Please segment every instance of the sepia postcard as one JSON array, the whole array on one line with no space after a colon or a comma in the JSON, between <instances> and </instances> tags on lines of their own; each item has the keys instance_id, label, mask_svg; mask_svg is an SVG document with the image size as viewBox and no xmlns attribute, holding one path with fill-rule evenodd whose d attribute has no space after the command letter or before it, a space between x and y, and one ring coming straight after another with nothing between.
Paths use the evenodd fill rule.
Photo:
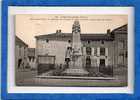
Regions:
<instances>
[{"instance_id":1,"label":"sepia postcard","mask_svg":"<svg viewBox=\"0 0 140 100\"><path fill-rule=\"evenodd\" d=\"M128 89L128 86L133 87L133 82L131 82L133 75L133 62L131 65L129 62L131 58L129 59L133 51L129 49L128 44L134 43L129 38L133 33L133 26L131 27L133 21L130 21L130 16L134 16L129 8L130 7L122 8L124 7L118 9L119 13L109 12L108 14L109 9L105 9L107 13L102 12L103 7L87 8L87 12L93 10L91 13L86 13L85 7L81 7L84 13L80 13L80 10L75 10L75 12L71 13L74 10L71 6L68 10L59 9L52 13L51 12L49 7L48 13L34 13L35 11L34 9L31 13L26 9L28 13L23 13L23 9L21 11L22 13L15 13L9 18L12 20L10 26L14 25L12 30L13 34L13 42L14 47L13 60L14 66L9 66L13 68L14 78L12 78L16 87L42 87L52 87L69 89L72 87L87 88L91 87L96 88L95 90L99 88L122 88L126 88L126 91L132 89ZM126 9L132 13L124 13ZM117 8L113 7L111 9L117 10ZM99 13L93 13L95 8L95 12L101 12ZM99 10L96 8L100 8ZM63 13L59 12L63 11ZM74 8L77 9L81 8Z\"/></svg>"}]
</instances>

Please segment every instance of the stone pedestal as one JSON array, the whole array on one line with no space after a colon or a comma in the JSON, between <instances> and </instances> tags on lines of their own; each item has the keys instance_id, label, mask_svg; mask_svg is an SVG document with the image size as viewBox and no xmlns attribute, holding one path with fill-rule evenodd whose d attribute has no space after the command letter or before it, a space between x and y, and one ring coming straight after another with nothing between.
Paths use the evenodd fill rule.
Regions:
<instances>
[{"instance_id":1,"label":"stone pedestal","mask_svg":"<svg viewBox=\"0 0 140 100\"><path fill-rule=\"evenodd\" d=\"M79 56L78 59L77 57L75 61L71 61L68 69L66 69L63 73L67 75L76 76L81 76L88 75L88 72L83 68L82 57L83 56Z\"/></svg>"}]
</instances>

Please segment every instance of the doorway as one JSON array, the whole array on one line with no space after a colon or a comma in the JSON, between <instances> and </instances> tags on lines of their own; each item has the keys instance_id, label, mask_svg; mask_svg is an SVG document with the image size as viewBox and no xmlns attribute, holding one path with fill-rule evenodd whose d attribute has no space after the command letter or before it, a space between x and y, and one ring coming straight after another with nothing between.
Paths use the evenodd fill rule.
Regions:
<instances>
[{"instance_id":1,"label":"doorway","mask_svg":"<svg viewBox=\"0 0 140 100\"><path fill-rule=\"evenodd\" d=\"M105 59L100 59L99 72L104 73L105 71Z\"/></svg>"},{"instance_id":2,"label":"doorway","mask_svg":"<svg viewBox=\"0 0 140 100\"><path fill-rule=\"evenodd\" d=\"M91 66L91 60L90 56L87 56L86 59L86 68L90 68Z\"/></svg>"},{"instance_id":3,"label":"doorway","mask_svg":"<svg viewBox=\"0 0 140 100\"><path fill-rule=\"evenodd\" d=\"M100 66L106 67L105 66L105 59L100 59Z\"/></svg>"}]
</instances>

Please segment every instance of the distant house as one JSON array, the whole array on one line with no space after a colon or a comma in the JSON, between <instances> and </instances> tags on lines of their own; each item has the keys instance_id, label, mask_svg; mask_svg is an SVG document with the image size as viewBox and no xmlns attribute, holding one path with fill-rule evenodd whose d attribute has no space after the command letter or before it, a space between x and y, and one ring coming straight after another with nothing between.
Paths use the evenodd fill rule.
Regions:
<instances>
[{"instance_id":1,"label":"distant house","mask_svg":"<svg viewBox=\"0 0 140 100\"><path fill-rule=\"evenodd\" d=\"M24 41L19 38L20 37L15 36L15 64L16 68L21 69L27 68L26 67L28 63L27 59L28 61L28 46Z\"/></svg>"},{"instance_id":2,"label":"distant house","mask_svg":"<svg viewBox=\"0 0 140 100\"><path fill-rule=\"evenodd\" d=\"M82 55L83 59L82 63L84 67L85 66L89 63L91 67L98 67L105 66L103 67L110 66L116 67L121 66L126 66L127 64L127 24L122 26L121 26L111 31L109 28L106 33L84 33L80 33L80 37L82 45ZM62 33L61 30L57 30L56 33L49 34L45 35L40 35L35 37L36 39L36 55L38 56L42 55L54 56L55 58L55 64L65 64L65 56L67 47L71 47L72 41L72 35L73 31L78 31L81 32L80 28L77 30L77 28L72 28L72 33Z\"/></svg>"},{"instance_id":3,"label":"distant house","mask_svg":"<svg viewBox=\"0 0 140 100\"><path fill-rule=\"evenodd\" d=\"M31 69L36 69L36 61L35 52L35 48L28 48L28 61Z\"/></svg>"},{"instance_id":4,"label":"distant house","mask_svg":"<svg viewBox=\"0 0 140 100\"><path fill-rule=\"evenodd\" d=\"M28 55L29 61L36 59L35 58L35 48L28 48Z\"/></svg>"}]
</instances>

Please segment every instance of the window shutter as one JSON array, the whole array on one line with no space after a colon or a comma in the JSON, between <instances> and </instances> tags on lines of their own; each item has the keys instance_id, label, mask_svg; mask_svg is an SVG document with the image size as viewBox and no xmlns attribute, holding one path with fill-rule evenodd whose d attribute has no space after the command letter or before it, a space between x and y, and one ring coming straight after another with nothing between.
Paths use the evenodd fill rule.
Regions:
<instances>
[{"instance_id":1,"label":"window shutter","mask_svg":"<svg viewBox=\"0 0 140 100\"><path fill-rule=\"evenodd\" d=\"M101 48L97 47L97 56L100 56L100 49Z\"/></svg>"},{"instance_id":2,"label":"window shutter","mask_svg":"<svg viewBox=\"0 0 140 100\"><path fill-rule=\"evenodd\" d=\"M108 66L108 59L109 58L105 59L105 65Z\"/></svg>"},{"instance_id":3,"label":"window shutter","mask_svg":"<svg viewBox=\"0 0 140 100\"><path fill-rule=\"evenodd\" d=\"M83 55L86 55L86 47L83 47Z\"/></svg>"},{"instance_id":4,"label":"window shutter","mask_svg":"<svg viewBox=\"0 0 140 100\"><path fill-rule=\"evenodd\" d=\"M108 56L108 48L105 48L105 56Z\"/></svg>"},{"instance_id":5,"label":"window shutter","mask_svg":"<svg viewBox=\"0 0 140 100\"><path fill-rule=\"evenodd\" d=\"M94 57L94 48L92 48L92 54Z\"/></svg>"},{"instance_id":6,"label":"window shutter","mask_svg":"<svg viewBox=\"0 0 140 100\"><path fill-rule=\"evenodd\" d=\"M100 63L100 59L97 59L97 65L99 68Z\"/></svg>"}]
</instances>

